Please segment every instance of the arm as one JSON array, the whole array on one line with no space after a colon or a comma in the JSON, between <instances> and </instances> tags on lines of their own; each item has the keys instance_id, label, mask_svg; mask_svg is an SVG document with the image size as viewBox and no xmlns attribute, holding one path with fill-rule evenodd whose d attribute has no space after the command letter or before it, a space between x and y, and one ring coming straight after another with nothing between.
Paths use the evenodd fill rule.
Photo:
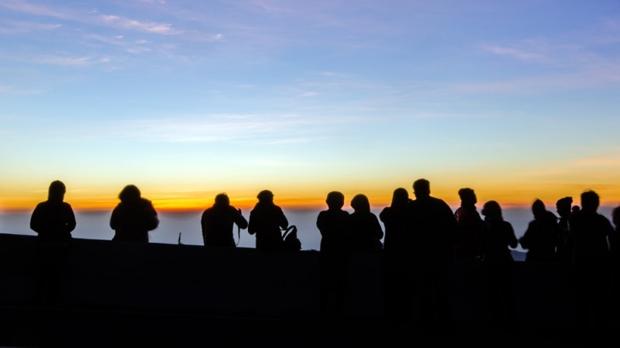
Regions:
<instances>
[{"instance_id":1,"label":"arm","mask_svg":"<svg viewBox=\"0 0 620 348\"><path fill-rule=\"evenodd\" d=\"M526 231L523 236L519 239L519 242L524 249L529 249L529 241L531 234L532 223L530 223Z\"/></svg>"},{"instance_id":2,"label":"arm","mask_svg":"<svg viewBox=\"0 0 620 348\"><path fill-rule=\"evenodd\" d=\"M513 249L517 247L518 243L514 230L511 224L507 222L506 222L508 237L508 245Z\"/></svg>"},{"instance_id":3,"label":"arm","mask_svg":"<svg viewBox=\"0 0 620 348\"><path fill-rule=\"evenodd\" d=\"M76 221L74 213L71 206L67 203L65 207L67 216L66 217L67 219L65 227L67 233L68 232L69 233L75 229L76 225Z\"/></svg>"},{"instance_id":4,"label":"arm","mask_svg":"<svg viewBox=\"0 0 620 348\"><path fill-rule=\"evenodd\" d=\"M278 207L279 213L279 226L284 229L288 228L289 223L281 208Z\"/></svg>"},{"instance_id":5,"label":"arm","mask_svg":"<svg viewBox=\"0 0 620 348\"><path fill-rule=\"evenodd\" d=\"M157 213L153 206L151 202L148 202L146 210L147 215L147 219L146 228L149 230L153 230L157 228L159 223Z\"/></svg>"},{"instance_id":6,"label":"arm","mask_svg":"<svg viewBox=\"0 0 620 348\"><path fill-rule=\"evenodd\" d=\"M378 240L381 240L379 239L383 238L384 234L380 224L376 216L373 213L372 218L373 216L373 221L375 234L375 238Z\"/></svg>"},{"instance_id":7,"label":"arm","mask_svg":"<svg viewBox=\"0 0 620 348\"><path fill-rule=\"evenodd\" d=\"M385 223L387 222L385 221L389 219L389 213L390 209L387 207L385 207L381 212L379 216L380 220Z\"/></svg>"},{"instance_id":8,"label":"arm","mask_svg":"<svg viewBox=\"0 0 620 348\"><path fill-rule=\"evenodd\" d=\"M326 227L325 224L324 212L320 212L317 218L317 220L316 225L322 237L326 236L324 231Z\"/></svg>"},{"instance_id":9,"label":"arm","mask_svg":"<svg viewBox=\"0 0 620 348\"><path fill-rule=\"evenodd\" d=\"M606 231L605 232L608 250L612 250L613 245L612 244L612 236L613 236L615 232L613 228L613 227L609 221L605 219L605 227Z\"/></svg>"},{"instance_id":10,"label":"arm","mask_svg":"<svg viewBox=\"0 0 620 348\"><path fill-rule=\"evenodd\" d=\"M37 205L37 206L33 212L31 217L30 224L30 228L38 234L41 233L42 229L41 214L40 210L40 205Z\"/></svg>"},{"instance_id":11,"label":"arm","mask_svg":"<svg viewBox=\"0 0 620 348\"><path fill-rule=\"evenodd\" d=\"M114 209L112 213L110 221L110 225L111 229L116 231L119 227L119 221L120 217L119 216L119 206L117 205Z\"/></svg>"},{"instance_id":12,"label":"arm","mask_svg":"<svg viewBox=\"0 0 620 348\"><path fill-rule=\"evenodd\" d=\"M256 219L254 210L252 210L250 214L248 228L248 233L252 235L256 233Z\"/></svg>"},{"instance_id":13,"label":"arm","mask_svg":"<svg viewBox=\"0 0 620 348\"><path fill-rule=\"evenodd\" d=\"M245 229L248 227L248 223L246 219L243 216L240 209L238 210L234 210L234 221L241 229Z\"/></svg>"}]
</instances>

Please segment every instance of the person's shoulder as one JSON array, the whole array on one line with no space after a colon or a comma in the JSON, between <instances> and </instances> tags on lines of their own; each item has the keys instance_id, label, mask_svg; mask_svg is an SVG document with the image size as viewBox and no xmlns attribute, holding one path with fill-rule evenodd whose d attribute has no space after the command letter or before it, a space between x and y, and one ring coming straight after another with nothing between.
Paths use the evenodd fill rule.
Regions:
<instances>
[{"instance_id":1,"label":"person's shoulder","mask_svg":"<svg viewBox=\"0 0 620 348\"><path fill-rule=\"evenodd\" d=\"M431 196L432 197L429 197L430 202L431 202L436 205L444 207L448 207L449 209L449 206L443 199Z\"/></svg>"},{"instance_id":2,"label":"person's shoulder","mask_svg":"<svg viewBox=\"0 0 620 348\"><path fill-rule=\"evenodd\" d=\"M149 209L153 209L154 211L154 207L151 200L145 198L141 198L141 202L145 207Z\"/></svg>"},{"instance_id":3,"label":"person's shoulder","mask_svg":"<svg viewBox=\"0 0 620 348\"><path fill-rule=\"evenodd\" d=\"M558 219L556 215L552 212L551 211L547 211L545 217L546 215L546 218L550 221L557 221Z\"/></svg>"},{"instance_id":4,"label":"person's shoulder","mask_svg":"<svg viewBox=\"0 0 620 348\"><path fill-rule=\"evenodd\" d=\"M63 202L63 208L66 210L72 210L72 206L68 203L67 202Z\"/></svg>"},{"instance_id":5,"label":"person's shoulder","mask_svg":"<svg viewBox=\"0 0 620 348\"><path fill-rule=\"evenodd\" d=\"M597 219L599 222L599 223L611 226L612 225L610 220L605 216L597 213Z\"/></svg>"}]
</instances>

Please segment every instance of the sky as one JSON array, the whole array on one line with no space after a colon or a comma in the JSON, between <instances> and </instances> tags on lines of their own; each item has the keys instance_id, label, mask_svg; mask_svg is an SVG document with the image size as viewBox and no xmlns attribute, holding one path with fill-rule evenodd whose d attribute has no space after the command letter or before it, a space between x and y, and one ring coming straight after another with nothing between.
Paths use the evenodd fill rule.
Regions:
<instances>
[{"instance_id":1,"label":"sky","mask_svg":"<svg viewBox=\"0 0 620 348\"><path fill-rule=\"evenodd\" d=\"M227 192L236 206L251 206L258 191L271 188L279 204L288 207L322 207L326 192L340 190L350 199L356 193L366 193L374 206L387 204L395 187L411 188L412 181L423 176L431 181L433 194L456 204L460 187L474 187L481 201L495 199L506 205L528 205L537 197L551 203L561 197L593 189L600 193L604 204L620 204L620 4L617 0L421 1L288 1L116 0L100 1L0 0L0 210L28 210L45 198L49 182L60 178L67 186L67 200L77 209L108 209L118 202L117 195L125 184L136 184L159 210L198 210L212 204L215 193Z\"/></svg>"}]
</instances>

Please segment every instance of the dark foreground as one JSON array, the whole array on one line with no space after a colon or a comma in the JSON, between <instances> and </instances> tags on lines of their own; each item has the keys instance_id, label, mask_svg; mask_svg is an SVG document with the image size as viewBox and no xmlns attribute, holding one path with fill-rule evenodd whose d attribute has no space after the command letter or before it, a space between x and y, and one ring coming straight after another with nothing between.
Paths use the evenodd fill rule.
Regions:
<instances>
[{"instance_id":1,"label":"dark foreground","mask_svg":"<svg viewBox=\"0 0 620 348\"><path fill-rule=\"evenodd\" d=\"M395 323L385 320L383 306L383 279L380 255L365 255L354 258L350 269L348 298L343 316L338 319L324 319L320 312L320 281L318 253L309 251L296 254L268 255L249 249L230 250L210 249L195 246L114 244L106 241L74 240L70 245L42 246L32 237L0 234L0 345L17 346L55 345L72 346L162 345L287 346L348 346L355 344L390 346L410 346L422 342L438 346L447 344L470 345L527 346L541 344L560 346L579 344L599 346L619 346L620 326L617 320L589 329L578 328L575 321L573 293L568 272L559 267L533 268L521 263L515 265L513 278L516 312L514 320L506 325L489 321L485 307L485 285L476 281L476 267L454 267L450 293L451 317L449 322L424 325L417 323Z\"/></svg>"}]
</instances>

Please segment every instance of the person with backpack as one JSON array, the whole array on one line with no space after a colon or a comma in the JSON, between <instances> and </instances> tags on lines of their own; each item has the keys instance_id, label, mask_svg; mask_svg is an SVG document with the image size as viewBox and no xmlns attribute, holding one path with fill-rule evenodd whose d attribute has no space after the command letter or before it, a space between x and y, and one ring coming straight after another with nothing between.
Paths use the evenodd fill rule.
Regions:
<instances>
[{"instance_id":1,"label":"person with backpack","mask_svg":"<svg viewBox=\"0 0 620 348\"><path fill-rule=\"evenodd\" d=\"M272 192L268 190L263 190L257 196L258 202L250 214L248 229L249 234L256 235L256 249L264 251L283 251L284 247L281 229L287 229L289 225L288 221L282 210L279 206L275 205L273 200L274 196Z\"/></svg>"}]
</instances>

